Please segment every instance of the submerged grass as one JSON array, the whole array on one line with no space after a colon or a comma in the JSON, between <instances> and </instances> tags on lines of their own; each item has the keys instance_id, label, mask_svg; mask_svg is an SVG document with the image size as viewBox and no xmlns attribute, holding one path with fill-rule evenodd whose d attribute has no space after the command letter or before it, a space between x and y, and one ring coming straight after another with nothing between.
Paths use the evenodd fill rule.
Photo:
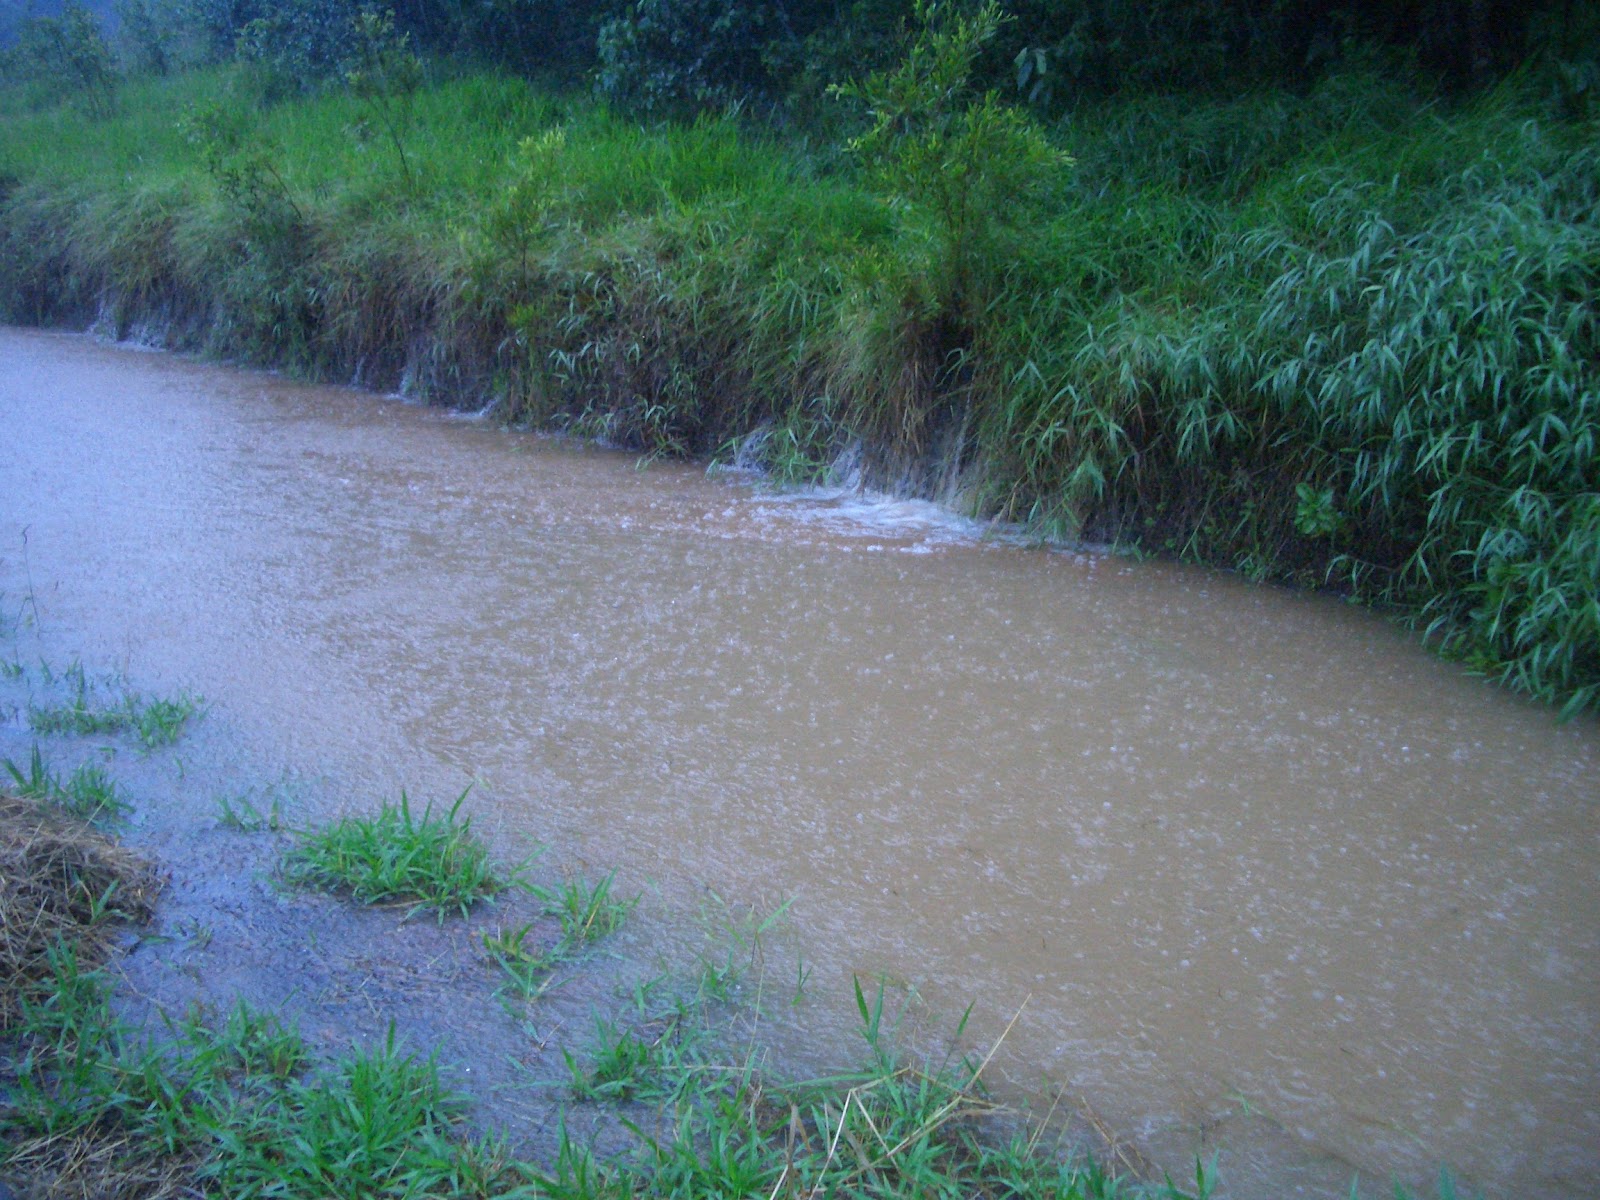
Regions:
<instances>
[{"instance_id":1,"label":"submerged grass","mask_svg":"<svg viewBox=\"0 0 1600 1200\"><path fill-rule=\"evenodd\" d=\"M494 897L509 888L525 888L526 862L504 870L491 863L487 850L471 831L470 818L460 816L469 788L441 815L429 803L420 815L414 814L404 791L397 805L384 801L376 817L347 816L324 828L307 832L284 857L283 870L288 880L304 886L348 894L359 903L434 910L441 922L452 910L465 917L474 904Z\"/></svg>"},{"instance_id":2,"label":"submerged grass","mask_svg":"<svg viewBox=\"0 0 1600 1200\"><path fill-rule=\"evenodd\" d=\"M28 725L35 733L85 736L130 732L147 751L175 743L191 720L201 712L202 699L184 691L170 697L147 698L112 681L92 681L80 662L71 663L59 676L42 662L41 674L46 684L65 683L69 694L64 701L52 704L28 704Z\"/></svg>"},{"instance_id":3,"label":"submerged grass","mask_svg":"<svg viewBox=\"0 0 1600 1200\"><path fill-rule=\"evenodd\" d=\"M169 1040L144 1037L112 1016L106 977L84 968L70 950L54 951L49 991L27 1001L18 1034L24 1045L13 1101L0 1114L4 1170L17 1179L65 1194L150 1198L210 1194L299 1198L512 1195L512 1185L491 1144L464 1142L454 1132L462 1100L441 1083L435 1063L404 1053L391 1033L377 1051L355 1053L318 1071L308 1069L305 1051L294 1031L242 1004L221 1021L208 1023L198 1014L176 1025Z\"/></svg>"},{"instance_id":4,"label":"submerged grass","mask_svg":"<svg viewBox=\"0 0 1600 1200\"><path fill-rule=\"evenodd\" d=\"M753 1056L731 1060L718 1056L698 1013L681 1005L631 1024L598 1019L589 1051L582 1059L564 1051L573 1095L581 1103L655 1104L656 1124L628 1124L640 1143L637 1155L602 1162L568 1141L542 1182L550 1195L698 1197L702 1196L1025 1197L1090 1200L1120 1196L1188 1197L1179 1187L1149 1188L1104 1171L1077 1149L1052 1141L1042 1128L1024 1126L989 1098L981 1080L988 1060L966 1057L918 1063L900 1056L882 1023L882 991L870 1003L857 986L871 1058L863 1069L824 1079L783 1084L762 1072ZM1215 1171L1198 1172L1196 1197L1209 1194Z\"/></svg>"},{"instance_id":5,"label":"submerged grass","mask_svg":"<svg viewBox=\"0 0 1600 1200\"><path fill-rule=\"evenodd\" d=\"M619 928L638 902L638 896L621 901L612 895L615 871L592 885L579 878L568 879L557 885L531 885L528 890L544 904L546 913L557 917L561 927L563 945L575 949L609 935Z\"/></svg>"},{"instance_id":6,"label":"submerged grass","mask_svg":"<svg viewBox=\"0 0 1600 1200\"><path fill-rule=\"evenodd\" d=\"M217 72L129 84L117 116L96 123L67 108L12 115L0 135L0 303L8 320L78 321L319 375L457 399L650 454L722 457L805 482L858 460L871 481L1028 524L1042 535L1101 539L1345 593L1401 612L1469 667L1576 712L1600 708L1600 325L1600 163L1594 118L1565 116L1536 70L1466 103L1444 104L1413 76L1378 65L1347 67L1305 95L1267 92L1211 102L1144 96L1079 109L1052 133L1074 156L964 259L919 204L878 194L847 162L722 118L648 128L494 75L450 79L418 95L410 186L356 137L356 100L333 92L263 108L245 75Z\"/></svg>"},{"instance_id":7,"label":"submerged grass","mask_svg":"<svg viewBox=\"0 0 1600 1200\"><path fill-rule=\"evenodd\" d=\"M640 1153L603 1161L565 1137L553 1164L514 1161L498 1143L464 1137L458 1124L466 1099L443 1084L437 1063L407 1054L391 1033L377 1051L356 1053L314 1070L295 1031L241 1004L219 1020L192 1013L158 1041L117 1021L109 1004L109 981L61 946L49 956L50 973L24 1002L12 1100L0 1113L0 1168L17 1181L87 1195L151 1198L209 1193L237 1196L325 1197L478 1196L562 1198L779 1195L1101 1197L1131 1194L1105 1173L1022 1138L987 1141L972 1122L992 1108L971 1090L975 1081L882 1063L866 1074L787 1089L767 1087L752 1069L690 1076L659 1134L636 1127ZM593 1082L592 1097L611 1100L656 1094ZM630 1062L613 1072L619 1081L638 1076ZM586 1079L610 1070L601 1063Z\"/></svg>"},{"instance_id":8,"label":"submerged grass","mask_svg":"<svg viewBox=\"0 0 1600 1200\"><path fill-rule=\"evenodd\" d=\"M1009 1128L981 1087L982 1061L915 1065L877 1041L870 1066L845 1075L793 1085L775 1084L746 1062L710 1071L702 1061L688 1068L638 1036L606 1030L612 1058L598 1058L581 1074L584 1102L659 1102L655 1125L631 1124L638 1150L606 1159L564 1133L552 1162L513 1159L499 1142L466 1136L459 1124L468 1098L448 1088L435 1061L408 1054L390 1032L378 1048L314 1067L295 1031L241 1003L224 1016L193 1012L156 1040L116 1020L109 1002L109 980L60 947L50 954L50 973L26 1003L14 1036L21 1046L11 1102L0 1112L0 1170L25 1186L53 1187L59 1193L140 1198L212 1194L296 1198L446 1196L570 1200L837 1195L912 1200L926 1197L1199 1200L1216 1186L1215 1168L1198 1163L1192 1192L1170 1181L1152 1187L1117 1177L1039 1132Z\"/></svg>"},{"instance_id":9,"label":"submerged grass","mask_svg":"<svg viewBox=\"0 0 1600 1200\"><path fill-rule=\"evenodd\" d=\"M542 905L546 916L557 917L560 934L548 945L539 945L539 922L528 922L513 928L502 928L481 934L481 942L487 954L499 968L510 994L525 1004L539 997L554 984L558 969L581 956L588 947L618 930L639 901L639 897L619 901L611 893L615 871L593 885L574 877L556 885L522 884Z\"/></svg>"},{"instance_id":10,"label":"submerged grass","mask_svg":"<svg viewBox=\"0 0 1600 1200\"><path fill-rule=\"evenodd\" d=\"M221 796L217 798L218 821L222 827L248 833L265 832L277 832L285 828L282 796L274 790L265 801L265 809L249 792Z\"/></svg>"}]
</instances>

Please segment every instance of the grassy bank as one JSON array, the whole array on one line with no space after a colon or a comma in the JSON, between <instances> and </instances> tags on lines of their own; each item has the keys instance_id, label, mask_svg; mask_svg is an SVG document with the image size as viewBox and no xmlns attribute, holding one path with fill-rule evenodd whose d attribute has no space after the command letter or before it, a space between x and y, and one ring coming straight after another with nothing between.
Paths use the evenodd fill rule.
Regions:
<instances>
[{"instance_id":1,"label":"grassy bank","mask_svg":"<svg viewBox=\"0 0 1600 1200\"><path fill-rule=\"evenodd\" d=\"M1304 585L1330 585L1408 616L1476 669L1574 712L1600 707L1600 350L1594 305L1600 264L1600 143L1593 118L1565 117L1533 74L1453 108L1433 101L1402 72L1348 68L1306 94L1266 92L1207 102L1147 97L1089 106L1040 134L1077 161L1041 154L971 174L916 175L904 147L888 163L715 119L648 127L487 74L444 80L406 100L402 160L369 101L344 91L263 107L250 75L231 70L128 83L113 117L92 121L75 107L11 113L0 131L0 308L6 320L89 325L321 377L409 388L449 403L496 401L505 417L598 437L641 452L751 461L790 481L825 478L846 449L863 447L869 481L1034 526L1041 534L1106 540Z\"/></svg>"}]
</instances>

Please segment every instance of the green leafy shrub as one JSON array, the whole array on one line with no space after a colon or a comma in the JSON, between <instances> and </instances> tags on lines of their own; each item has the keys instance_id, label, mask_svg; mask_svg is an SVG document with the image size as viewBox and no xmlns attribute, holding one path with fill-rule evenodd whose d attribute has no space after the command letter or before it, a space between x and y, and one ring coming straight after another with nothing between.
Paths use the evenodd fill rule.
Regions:
<instances>
[{"instance_id":1,"label":"green leafy shrub","mask_svg":"<svg viewBox=\"0 0 1600 1200\"><path fill-rule=\"evenodd\" d=\"M305 93L338 76L353 53L359 10L351 0L284 0L261 7L248 21L238 22L228 14L218 13L224 27L232 26L236 57L253 68L262 97L270 102Z\"/></svg>"},{"instance_id":2,"label":"green leafy shrub","mask_svg":"<svg viewBox=\"0 0 1600 1200\"><path fill-rule=\"evenodd\" d=\"M654 111L693 111L742 99L771 86L770 68L778 45L794 38L782 5L766 0L636 0L622 14L604 25L599 31L597 85L602 94L623 107Z\"/></svg>"},{"instance_id":3,"label":"green leafy shrub","mask_svg":"<svg viewBox=\"0 0 1600 1200\"><path fill-rule=\"evenodd\" d=\"M77 0L65 0L58 17L32 17L22 23L14 58L25 74L61 95L80 101L93 119L109 118L114 109L119 78L114 56L95 16Z\"/></svg>"},{"instance_id":4,"label":"green leafy shrub","mask_svg":"<svg viewBox=\"0 0 1600 1200\"><path fill-rule=\"evenodd\" d=\"M345 68L345 80L352 93L363 103L369 122L379 126L393 148L408 192L414 188L412 167L405 148L414 119L414 98L424 79L422 62L411 49L409 35L396 30L393 11L364 8L353 19L352 42Z\"/></svg>"},{"instance_id":5,"label":"green leafy shrub","mask_svg":"<svg viewBox=\"0 0 1600 1200\"><path fill-rule=\"evenodd\" d=\"M971 95L970 84L975 58L1006 20L994 0L970 14L920 0L915 9L917 32L900 64L836 89L838 95L858 101L867 111L870 127L848 143L879 185L930 223L940 262L938 304L970 330L997 289L1015 241L1029 226L1030 202L1057 183L1061 168L1071 162L1023 112L1002 102L994 91Z\"/></svg>"}]
</instances>

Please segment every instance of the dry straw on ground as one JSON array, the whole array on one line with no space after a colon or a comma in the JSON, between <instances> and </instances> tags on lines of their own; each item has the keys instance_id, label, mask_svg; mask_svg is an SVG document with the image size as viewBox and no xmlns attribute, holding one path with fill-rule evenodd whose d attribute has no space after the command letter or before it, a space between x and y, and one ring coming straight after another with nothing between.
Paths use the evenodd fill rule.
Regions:
<instances>
[{"instance_id":1,"label":"dry straw on ground","mask_svg":"<svg viewBox=\"0 0 1600 1200\"><path fill-rule=\"evenodd\" d=\"M48 952L61 941L75 945L84 964L103 962L113 937L113 919L140 921L148 920L160 883L152 869L139 858L87 826L58 815L28 800L0 793L0 1030L9 1029L19 1016L19 1001L27 986L51 974Z\"/></svg>"}]
</instances>

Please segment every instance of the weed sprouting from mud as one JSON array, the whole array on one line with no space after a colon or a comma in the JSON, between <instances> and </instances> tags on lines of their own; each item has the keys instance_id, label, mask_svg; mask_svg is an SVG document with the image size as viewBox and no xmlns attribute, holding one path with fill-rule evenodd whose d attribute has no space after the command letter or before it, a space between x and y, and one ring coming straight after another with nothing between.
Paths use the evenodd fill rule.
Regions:
<instances>
[{"instance_id":1,"label":"weed sprouting from mud","mask_svg":"<svg viewBox=\"0 0 1600 1200\"><path fill-rule=\"evenodd\" d=\"M88 823L98 823L116 819L131 810L131 804L123 798L115 781L103 767L93 763L80 764L64 782L48 769L39 746L35 743L25 770L8 758L0 764L11 778L16 795L26 798L41 801Z\"/></svg>"},{"instance_id":2,"label":"weed sprouting from mud","mask_svg":"<svg viewBox=\"0 0 1600 1200\"><path fill-rule=\"evenodd\" d=\"M131 811L132 805L122 795L116 782L104 768L93 762L79 765L59 788L53 802L75 817L90 823L113 820Z\"/></svg>"},{"instance_id":3,"label":"weed sprouting from mud","mask_svg":"<svg viewBox=\"0 0 1600 1200\"><path fill-rule=\"evenodd\" d=\"M222 795L217 798L218 822L222 827L245 833L278 832L285 828L282 797L274 792L264 800L265 807L258 803L248 791L234 795Z\"/></svg>"},{"instance_id":4,"label":"weed sprouting from mud","mask_svg":"<svg viewBox=\"0 0 1600 1200\"><path fill-rule=\"evenodd\" d=\"M185 693L181 693L176 697L145 700L138 697L130 697L128 703L131 725L141 743L148 749L172 744L178 739L190 719L200 711L200 699Z\"/></svg>"},{"instance_id":5,"label":"weed sprouting from mud","mask_svg":"<svg viewBox=\"0 0 1600 1200\"><path fill-rule=\"evenodd\" d=\"M512 929L502 929L481 934L483 948L499 968L512 995L524 1002L536 999L552 985L556 972L566 957L564 943L541 949L536 943L536 924L530 921Z\"/></svg>"},{"instance_id":6,"label":"weed sprouting from mud","mask_svg":"<svg viewBox=\"0 0 1600 1200\"><path fill-rule=\"evenodd\" d=\"M638 903L638 897L620 901L611 895L615 877L614 871L593 885L574 877L554 886L532 886L529 890L544 904L546 913L557 917L561 923L563 945L570 951L615 932Z\"/></svg>"},{"instance_id":7,"label":"weed sprouting from mud","mask_svg":"<svg viewBox=\"0 0 1600 1200\"><path fill-rule=\"evenodd\" d=\"M526 889L541 903L545 915L558 918L560 933L549 946L538 945L538 921L481 934L483 948L501 970L510 993L523 1002L535 999L552 986L558 968L580 956L587 947L615 932L638 903L638 897L620 901L612 896L615 871L593 885L574 877L554 885L526 884Z\"/></svg>"},{"instance_id":8,"label":"weed sprouting from mud","mask_svg":"<svg viewBox=\"0 0 1600 1200\"><path fill-rule=\"evenodd\" d=\"M675 1022L668 1021L635 1029L597 1015L595 1019L595 1035L586 1059L580 1059L564 1048L562 1052L573 1096L580 1101L622 1101L660 1099L676 1092L673 1068L682 1061L674 1041L680 1029Z\"/></svg>"}]
</instances>

